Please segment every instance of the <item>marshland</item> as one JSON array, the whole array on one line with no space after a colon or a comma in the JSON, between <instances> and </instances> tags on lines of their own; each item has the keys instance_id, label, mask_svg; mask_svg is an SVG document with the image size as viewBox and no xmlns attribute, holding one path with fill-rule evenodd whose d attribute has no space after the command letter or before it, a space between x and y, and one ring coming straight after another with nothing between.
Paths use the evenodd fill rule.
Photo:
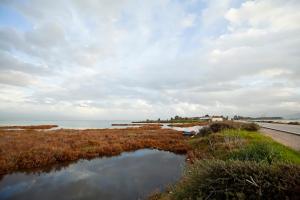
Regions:
<instances>
[{"instance_id":1,"label":"marshland","mask_svg":"<svg viewBox=\"0 0 300 200\"><path fill-rule=\"evenodd\" d=\"M229 121L219 122L199 122L178 123L178 128L204 125L196 136L183 136L183 132L172 129L177 124L171 124L170 128L155 123L141 124L137 127L125 127L131 124L124 124L125 128L119 129L112 128L98 129L67 129L50 126L45 130L46 126L15 127L11 129L7 128L0 129L0 171L1 175L0 188L0 195L3 199L20 198L24 195L31 199L37 199L35 190L45 191L46 198L69 198L73 197L78 199L88 197L95 199L95 197L125 199L137 198L148 199L195 199L210 196L214 198L246 198L249 194L252 199L261 198L271 198L276 197L294 199L299 194L300 162L300 153L277 142L259 132L259 126L253 123L245 123ZM29 184L33 179L38 182L16 192L10 192L9 188L17 188L20 183ZM91 192L85 195L79 194L75 187L80 187L83 192ZM64 192L65 195L58 197L52 195L58 192ZM55 188L53 177L60 181ZM122 184L128 185L127 189L116 189L126 186ZM95 186L95 181L99 183L102 187ZM121 193L115 194L115 189ZM264 177L258 174L266 174ZM134 177L136 181L132 182Z\"/></svg>"},{"instance_id":2,"label":"marshland","mask_svg":"<svg viewBox=\"0 0 300 200\"><path fill-rule=\"evenodd\" d=\"M159 149L182 154L187 152L187 146L185 142L186 138L179 132L169 129L161 129L159 125L149 125L136 128L114 129L87 129L83 130L69 129L63 129L43 131L25 128L24 130L12 130L0 129L0 147L1 151L0 168L0 174L4 174L10 172L21 169L27 169L41 167L61 162L77 160L81 158L92 158L102 156L111 156L118 155L123 152L147 148Z\"/></svg>"}]
</instances>

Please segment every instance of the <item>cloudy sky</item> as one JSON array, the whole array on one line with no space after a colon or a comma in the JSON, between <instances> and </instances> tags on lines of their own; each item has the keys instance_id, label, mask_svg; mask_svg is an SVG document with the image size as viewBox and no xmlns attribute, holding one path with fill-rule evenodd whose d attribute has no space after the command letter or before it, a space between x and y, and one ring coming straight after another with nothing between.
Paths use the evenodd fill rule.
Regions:
<instances>
[{"instance_id":1,"label":"cloudy sky","mask_svg":"<svg viewBox=\"0 0 300 200\"><path fill-rule=\"evenodd\" d=\"M63 0L59 1L47 0L0 0L0 119L127 119L164 118L176 115L191 116L210 114L265 116L273 115L286 116L293 115L300 112L300 0L255 0L251 1L231 0L114 0Z\"/></svg>"}]
</instances>

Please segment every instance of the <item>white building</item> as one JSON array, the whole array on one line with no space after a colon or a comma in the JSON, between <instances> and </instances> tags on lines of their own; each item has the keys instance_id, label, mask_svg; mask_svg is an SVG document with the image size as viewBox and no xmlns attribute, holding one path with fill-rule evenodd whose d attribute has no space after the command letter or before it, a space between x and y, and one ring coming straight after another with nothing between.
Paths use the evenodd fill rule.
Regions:
<instances>
[{"instance_id":1,"label":"white building","mask_svg":"<svg viewBox=\"0 0 300 200\"><path fill-rule=\"evenodd\" d=\"M214 117L211 117L211 121L214 122L219 122L224 120L223 117L216 116L212 116Z\"/></svg>"}]
</instances>

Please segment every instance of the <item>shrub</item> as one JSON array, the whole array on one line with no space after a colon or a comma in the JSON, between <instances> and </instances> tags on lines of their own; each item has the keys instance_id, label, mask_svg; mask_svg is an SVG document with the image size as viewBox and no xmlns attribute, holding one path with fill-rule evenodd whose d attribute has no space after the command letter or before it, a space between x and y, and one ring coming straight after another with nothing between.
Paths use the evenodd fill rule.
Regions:
<instances>
[{"instance_id":1,"label":"shrub","mask_svg":"<svg viewBox=\"0 0 300 200\"><path fill-rule=\"evenodd\" d=\"M174 187L171 196L172 199L250 199L297 199L300 195L300 165L284 164L276 164L270 165L263 163L261 163L246 161L247 162L235 161L205 160L203 161L198 161L189 167L186 171L184 179Z\"/></svg>"},{"instance_id":2,"label":"shrub","mask_svg":"<svg viewBox=\"0 0 300 200\"><path fill-rule=\"evenodd\" d=\"M219 132L226 129L233 129L235 128L233 124L222 122L216 122L214 123L209 126L211 130L211 131L215 133L215 132Z\"/></svg>"},{"instance_id":3,"label":"shrub","mask_svg":"<svg viewBox=\"0 0 300 200\"><path fill-rule=\"evenodd\" d=\"M227 129L236 129L241 128L242 130L251 131L258 131L260 126L254 123L246 123L234 122L230 122L226 121L228 122L217 122L210 124L208 128L203 128L200 130L200 134L201 134L201 130L203 130L203 135L208 135L208 134L213 133L220 132ZM209 133L207 134L205 133Z\"/></svg>"},{"instance_id":4,"label":"shrub","mask_svg":"<svg viewBox=\"0 0 300 200\"><path fill-rule=\"evenodd\" d=\"M241 125L241 129L248 131L258 131L259 129L259 125L255 123L244 123Z\"/></svg>"},{"instance_id":5,"label":"shrub","mask_svg":"<svg viewBox=\"0 0 300 200\"><path fill-rule=\"evenodd\" d=\"M272 162L282 160L283 158L280 152L276 149L270 144L265 142L258 142L260 143L255 143L248 146L247 147L236 152L234 152L229 155L229 159L245 161L251 161L262 162L267 161L270 165Z\"/></svg>"},{"instance_id":6,"label":"shrub","mask_svg":"<svg viewBox=\"0 0 300 200\"><path fill-rule=\"evenodd\" d=\"M300 125L300 122L290 122L287 124L292 125Z\"/></svg>"},{"instance_id":7,"label":"shrub","mask_svg":"<svg viewBox=\"0 0 300 200\"><path fill-rule=\"evenodd\" d=\"M204 136L206 136L212 133L212 131L210 127L202 127L199 132L199 135Z\"/></svg>"}]
</instances>

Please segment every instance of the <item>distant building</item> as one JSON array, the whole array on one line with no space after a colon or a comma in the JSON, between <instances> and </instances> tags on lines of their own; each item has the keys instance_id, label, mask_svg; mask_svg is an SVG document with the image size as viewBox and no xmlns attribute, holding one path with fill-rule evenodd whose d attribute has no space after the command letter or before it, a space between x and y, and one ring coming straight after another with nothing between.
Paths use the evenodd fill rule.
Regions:
<instances>
[{"instance_id":1,"label":"distant building","mask_svg":"<svg viewBox=\"0 0 300 200\"><path fill-rule=\"evenodd\" d=\"M211 119L212 122L219 122L224 120L225 119L221 116L212 116Z\"/></svg>"}]
</instances>

